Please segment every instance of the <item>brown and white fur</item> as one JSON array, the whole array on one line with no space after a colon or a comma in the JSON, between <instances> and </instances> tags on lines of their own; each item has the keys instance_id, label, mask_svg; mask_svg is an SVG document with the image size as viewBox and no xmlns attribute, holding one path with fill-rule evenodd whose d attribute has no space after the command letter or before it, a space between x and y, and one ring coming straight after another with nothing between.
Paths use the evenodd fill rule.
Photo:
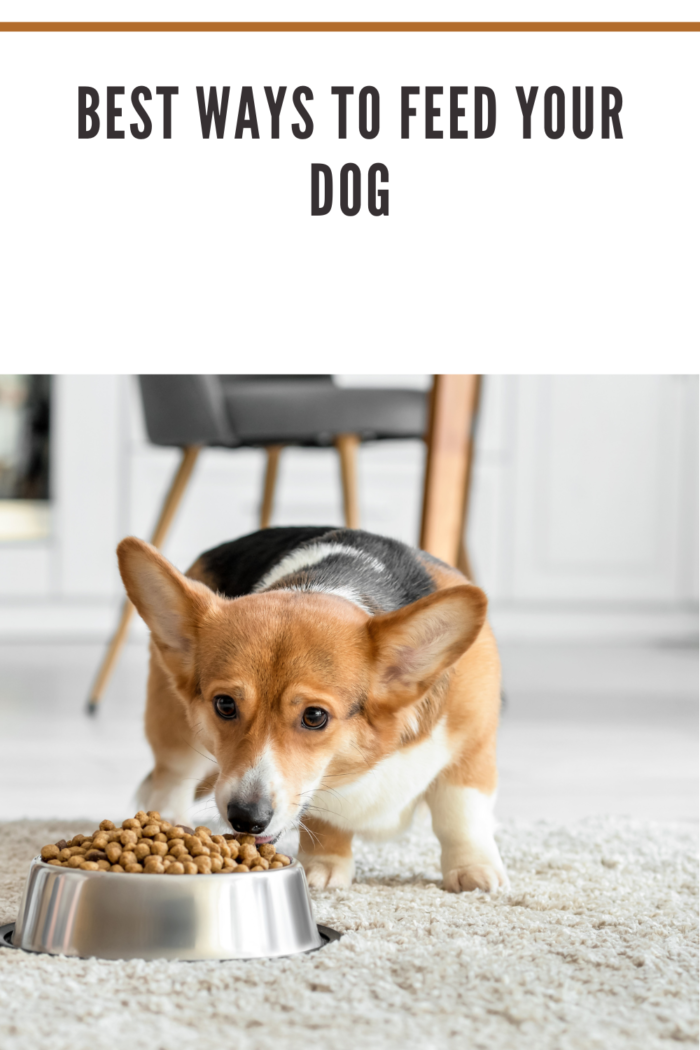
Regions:
<instances>
[{"instance_id":1,"label":"brown and white fur","mask_svg":"<svg viewBox=\"0 0 700 1050\"><path fill-rule=\"evenodd\" d=\"M458 572L418 550L365 533L318 528L266 530L206 553L184 577L154 547L130 537L118 546L120 568L128 595L150 628L152 639L145 728L156 766L141 787L140 805L186 824L196 791L214 788L218 811L237 830L258 829L258 839L275 841L292 828L300 828L300 855L310 886L346 887L353 879L352 836L392 837L408 826L419 801L426 800L440 845L445 889L456 892L478 888L493 891L509 883L494 837L493 806L497 784L496 735L500 704L500 665L494 638L486 620L486 596ZM305 725L326 718L323 727Z\"/></svg>"}]
</instances>

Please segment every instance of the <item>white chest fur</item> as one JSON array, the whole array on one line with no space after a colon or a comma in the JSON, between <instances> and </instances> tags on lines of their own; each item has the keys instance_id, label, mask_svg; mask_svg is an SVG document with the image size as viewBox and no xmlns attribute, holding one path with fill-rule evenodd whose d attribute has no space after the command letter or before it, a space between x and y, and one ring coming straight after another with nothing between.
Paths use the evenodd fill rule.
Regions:
<instances>
[{"instance_id":1,"label":"white chest fur","mask_svg":"<svg viewBox=\"0 0 700 1050\"><path fill-rule=\"evenodd\" d=\"M313 797L314 815L338 827L374 837L386 837L396 834L408 825L416 805L437 775L449 762L452 756L447 742L444 724L439 722L429 738L411 747L405 748L382 760L359 779L348 785L335 788L331 791L318 790Z\"/></svg>"}]
</instances>

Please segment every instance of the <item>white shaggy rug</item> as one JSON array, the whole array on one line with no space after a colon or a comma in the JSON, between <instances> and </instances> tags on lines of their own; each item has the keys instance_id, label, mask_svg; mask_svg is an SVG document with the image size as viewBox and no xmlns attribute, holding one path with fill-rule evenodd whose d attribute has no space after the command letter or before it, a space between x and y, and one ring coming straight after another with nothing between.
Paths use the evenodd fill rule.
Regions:
<instances>
[{"instance_id":1,"label":"white shaggy rug","mask_svg":"<svg viewBox=\"0 0 700 1050\"><path fill-rule=\"evenodd\" d=\"M655 1048L697 1042L697 864L693 836L676 827L591 818L567 828L546 823L505 825L498 840L512 880L512 891L492 898L480 893L451 896L440 889L437 844L428 831L414 831L399 842L358 846L358 881L348 890L313 892L316 918L346 934L341 940L312 955L267 961L194 963L83 960L35 955L0 947L0 1045L3 1050L114 1050L203 1050L306 1050L310 1047L350 1050L391 1047L562 1050ZM45 824L29 821L0 825L0 923L14 921L27 863L40 845L79 830L79 822Z\"/></svg>"}]
</instances>

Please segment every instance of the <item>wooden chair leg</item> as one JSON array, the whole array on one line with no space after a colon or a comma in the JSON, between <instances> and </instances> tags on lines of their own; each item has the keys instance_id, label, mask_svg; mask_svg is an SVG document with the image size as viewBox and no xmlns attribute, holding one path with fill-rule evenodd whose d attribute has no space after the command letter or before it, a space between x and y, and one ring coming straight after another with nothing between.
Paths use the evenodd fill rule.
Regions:
<instances>
[{"instance_id":1,"label":"wooden chair leg","mask_svg":"<svg viewBox=\"0 0 700 1050\"><path fill-rule=\"evenodd\" d=\"M164 542L180 503L189 483L195 465L203 446L197 445L183 447L182 452L182 458L164 501L159 518L154 530L150 541L153 546L160 548Z\"/></svg>"},{"instance_id":2,"label":"wooden chair leg","mask_svg":"<svg viewBox=\"0 0 700 1050\"><path fill-rule=\"evenodd\" d=\"M428 432L426 438L428 447L427 451L420 547L451 565L457 565L462 538L471 441L471 427L478 389L478 375L435 375L432 391Z\"/></svg>"},{"instance_id":3,"label":"wooden chair leg","mask_svg":"<svg viewBox=\"0 0 700 1050\"><path fill-rule=\"evenodd\" d=\"M336 437L335 444L340 460L345 522L347 528L359 529L359 509L357 459L357 450L360 443L359 437L354 434L343 434Z\"/></svg>"},{"instance_id":4,"label":"wooden chair leg","mask_svg":"<svg viewBox=\"0 0 700 1050\"><path fill-rule=\"evenodd\" d=\"M109 643L107 650L92 686L87 708L89 714L95 714L103 693L116 665L120 653L127 638L129 625L134 612L134 606L127 598L123 604L118 626Z\"/></svg>"},{"instance_id":5,"label":"wooden chair leg","mask_svg":"<svg viewBox=\"0 0 700 1050\"><path fill-rule=\"evenodd\" d=\"M269 527L272 514L279 460L283 445L272 445L266 447L267 457L263 496L260 513L260 528L265 529Z\"/></svg>"},{"instance_id":6,"label":"wooden chair leg","mask_svg":"<svg viewBox=\"0 0 700 1050\"><path fill-rule=\"evenodd\" d=\"M202 446L188 446L182 449L182 458L165 499L151 539L153 546L160 547L164 541L188 484ZM87 707L89 715L95 713L127 637L129 625L134 611L133 605L127 598L123 605L118 627L112 637L91 689Z\"/></svg>"}]
</instances>

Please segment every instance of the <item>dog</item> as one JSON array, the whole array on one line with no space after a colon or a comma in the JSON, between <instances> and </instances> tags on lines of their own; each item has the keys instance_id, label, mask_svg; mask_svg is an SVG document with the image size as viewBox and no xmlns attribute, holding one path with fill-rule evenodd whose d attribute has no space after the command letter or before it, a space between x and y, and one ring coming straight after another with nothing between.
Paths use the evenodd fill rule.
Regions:
<instances>
[{"instance_id":1,"label":"dog","mask_svg":"<svg viewBox=\"0 0 700 1050\"><path fill-rule=\"evenodd\" d=\"M300 858L311 887L347 887L354 877L353 835L386 839L408 827L419 801L426 800L440 846L444 888L449 891L496 890L509 884L494 837L493 806L497 784L496 737L500 706L500 665L494 637L486 621L487 596L455 569L403 543L359 530L317 527L264 529L203 553L184 576L151 545L130 536L118 546L119 567L128 596L151 630L151 649L145 727L156 765L139 789L139 804L186 825L194 799L213 789L219 814L236 833L253 834L257 843L274 842L291 829L300 829Z\"/></svg>"}]
</instances>

